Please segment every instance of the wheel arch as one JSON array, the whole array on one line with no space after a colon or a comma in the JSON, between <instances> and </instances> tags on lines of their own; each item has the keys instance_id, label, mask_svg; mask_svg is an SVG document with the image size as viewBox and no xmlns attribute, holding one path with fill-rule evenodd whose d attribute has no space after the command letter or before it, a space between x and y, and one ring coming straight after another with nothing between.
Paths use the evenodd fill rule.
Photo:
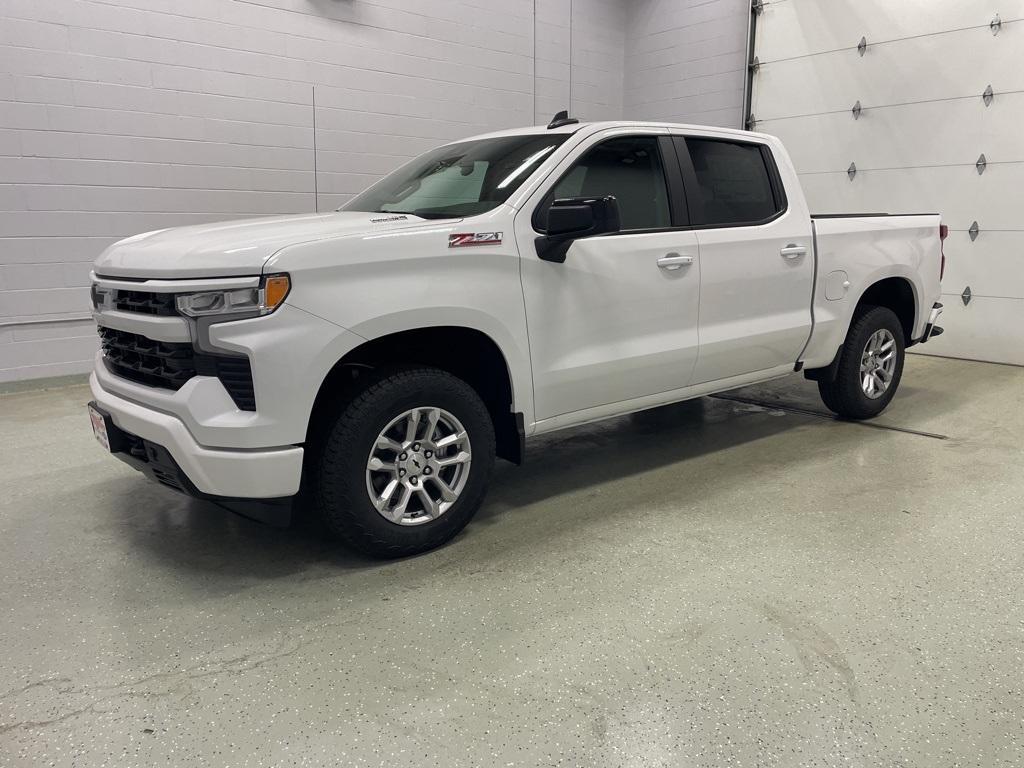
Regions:
<instances>
[{"instance_id":1,"label":"wheel arch","mask_svg":"<svg viewBox=\"0 0 1024 768\"><path fill-rule=\"evenodd\" d=\"M336 361L323 379L315 397L307 432L307 441L311 439L317 427L323 420L320 416L345 399L347 393L358 385L360 371L391 365L419 365L440 368L465 381L478 393L488 409L494 425L497 455L518 464L522 462L525 436L523 412L516 410L515 388L512 368L503 349L491 336L480 329L464 325L434 325L393 331L365 340Z\"/></svg>"},{"instance_id":2,"label":"wheel arch","mask_svg":"<svg viewBox=\"0 0 1024 768\"><path fill-rule=\"evenodd\" d=\"M892 310L896 315L903 330L906 347L912 346L915 328L919 318L918 288L909 276L889 275L874 280L867 285L856 302L850 305L842 333L830 362L824 366L804 369L805 378L817 381L835 381L844 341L862 306L883 306Z\"/></svg>"},{"instance_id":3,"label":"wheel arch","mask_svg":"<svg viewBox=\"0 0 1024 768\"><path fill-rule=\"evenodd\" d=\"M910 279L900 276L890 276L874 282L865 289L854 308L854 317L858 307L866 305L887 307L894 312L899 320L904 333L905 346L912 346L918 315L918 301L916 285Z\"/></svg>"}]
</instances>

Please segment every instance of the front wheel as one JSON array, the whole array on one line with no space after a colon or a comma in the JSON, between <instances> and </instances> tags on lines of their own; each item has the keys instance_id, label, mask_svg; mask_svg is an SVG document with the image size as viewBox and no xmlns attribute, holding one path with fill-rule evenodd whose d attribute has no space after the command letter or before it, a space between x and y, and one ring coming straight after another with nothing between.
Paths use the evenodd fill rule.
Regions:
<instances>
[{"instance_id":1,"label":"front wheel","mask_svg":"<svg viewBox=\"0 0 1024 768\"><path fill-rule=\"evenodd\" d=\"M818 382L819 392L825 405L840 416L852 419L866 419L876 416L885 409L896 393L903 370L905 354L905 343L902 325L893 311L885 307L865 306L857 310L840 354L840 359L835 379L831 381L822 380Z\"/></svg>"},{"instance_id":2,"label":"front wheel","mask_svg":"<svg viewBox=\"0 0 1024 768\"><path fill-rule=\"evenodd\" d=\"M476 391L460 379L441 370L424 368L371 374L367 382L337 416L320 445L313 478L315 503L327 531L364 553L377 557L401 557L429 550L451 539L466 525L482 503L494 459L495 439L490 414Z\"/></svg>"}]
</instances>

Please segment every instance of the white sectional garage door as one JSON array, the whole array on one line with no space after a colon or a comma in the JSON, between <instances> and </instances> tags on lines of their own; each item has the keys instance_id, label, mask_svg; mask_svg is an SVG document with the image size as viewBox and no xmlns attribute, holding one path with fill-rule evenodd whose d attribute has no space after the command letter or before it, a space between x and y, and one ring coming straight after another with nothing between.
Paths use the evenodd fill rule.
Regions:
<instances>
[{"instance_id":1,"label":"white sectional garage door","mask_svg":"<svg viewBox=\"0 0 1024 768\"><path fill-rule=\"evenodd\" d=\"M945 246L947 261L943 290L945 335L916 350L927 353L1024 365L1024 12L1024 0L1002 0L997 4L980 0L776 0L765 2L756 18L755 51L758 67L752 75L753 129L780 136L789 149L814 212L940 212L951 231ZM990 85L992 98L983 96Z\"/></svg>"}]
</instances>

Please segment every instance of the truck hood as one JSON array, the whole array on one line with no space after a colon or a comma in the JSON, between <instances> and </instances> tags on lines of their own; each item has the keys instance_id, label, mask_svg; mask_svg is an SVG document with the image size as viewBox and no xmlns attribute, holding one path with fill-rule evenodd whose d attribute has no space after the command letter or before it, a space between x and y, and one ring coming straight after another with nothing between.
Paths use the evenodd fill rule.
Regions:
<instances>
[{"instance_id":1,"label":"truck hood","mask_svg":"<svg viewBox=\"0 0 1024 768\"><path fill-rule=\"evenodd\" d=\"M95 273L106 276L163 279L197 278L259 274L267 260L283 247L322 239L363 233L372 234L419 227L431 223L419 217L403 214L356 212L334 212L323 214L311 214L248 219L159 230L129 237L108 247L95 262Z\"/></svg>"}]
</instances>

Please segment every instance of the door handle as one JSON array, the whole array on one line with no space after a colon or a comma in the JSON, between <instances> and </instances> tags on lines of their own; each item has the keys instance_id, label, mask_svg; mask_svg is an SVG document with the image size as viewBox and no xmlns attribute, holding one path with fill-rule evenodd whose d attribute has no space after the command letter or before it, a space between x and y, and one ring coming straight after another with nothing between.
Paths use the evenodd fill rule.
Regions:
<instances>
[{"instance_id":1,"label":"door handle","mask_svg":"<svg viewBox=\"0 0 1024 768\"><path fill-rule=\"evenodd\" d=\"M782 257L791 260L806 255L806 247L801 245L794 244L790 244L781 249L780 253Z\"/></svg>"},{"instance_id":2,"label":"door handle","mask_svg":"<svg viewBox=\"0 0 1024 768\"><path fill-rule=\"evenodd\" d=\"M668 270L677 270L684 266L692 264L695 258L690 255L683 255L673 252L665 255L657 259L657 264L660 268Z\"/></svg>"}]
</instances>

